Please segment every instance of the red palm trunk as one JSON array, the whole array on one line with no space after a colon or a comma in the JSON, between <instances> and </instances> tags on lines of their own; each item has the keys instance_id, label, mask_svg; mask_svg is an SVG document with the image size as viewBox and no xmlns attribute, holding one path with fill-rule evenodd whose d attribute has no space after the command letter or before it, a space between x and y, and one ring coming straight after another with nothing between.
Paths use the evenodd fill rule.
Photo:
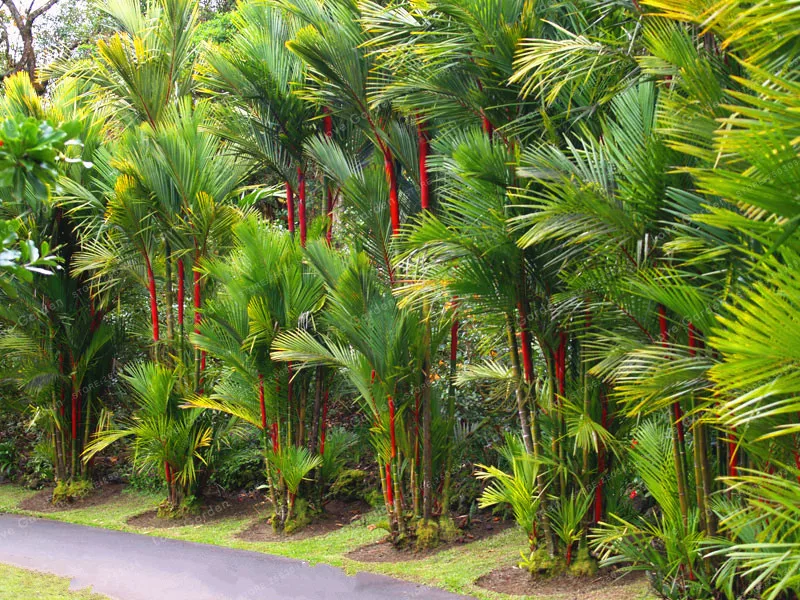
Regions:
<instances>
[{"instance_id":1,"label":"red palm trunk","mask_svg":"<svg viewBox=\"0 0 800 600\"><path fill-rule=\"evenodd\" d=\"M295 230L294 223L294 207L293 190L290 182L286 180L285 187L286 192L287 212L287 225L289 233L293 235Z\"/></svg>"},{"instance_id":2,"label":"red palm trunk","mask_svg":"<svg viewBox=\"0 0 800 600\"><path fill-rule=\"evenodd\" d=\"M177 311L178 326L182 326L184 322L184 300L185 302L184 293L185 269L183 259L178 259L177 264L177 302L178 306Z\"/></svg>"},{"instance_id":3,"label":"red palm trunk","mask_svg":"<svg viewBox=\"0 0 800 600\"><path fill-rule=\"evenodd\" d=\"M386 486L387 502L389 506L394 506L394 499L390 466L388 463L385 466L385 476Z\"/></svg>"},{"instance_id":4,"label":"red palm trunk","mask_svg":"<svg viewBox=\"0 0 800 600\"><path fill-rule=\"evenodd\" d=\"M529 385L533 380L533 372L532 353L531 340L528 328L528 321L529 317L527 312L527 308L524 302L519 301L517 305L519 313L520 342L525 380Z\"/></svg>"},{"instance_id":5,"label":"red palm trunk","mask_svg":"<svg viewBox=\"0 0 800 600\"><path fill-rule=\"evenodd\" d=\"M668 330L665 307L662 305L658 305L658 311L660 334L662 344L666 349L668 346ZM682 445L684 442L684 428L682 418L682 411L679 402L674 402L672 406L673 415L676 425L679 441Z\"/></svg>"},{"instance_id":6,"label":"red palm trunk","mask_svg":"<svg viewBox=\"0 0 800 600\"><path fill-rule=\"evenodd\" d=\"M329 184L326 189L326 209L327 221L326 238L328 245L331 245L332 239L333 212L334 202L334 194ZM331 139L333 133L332 118L329 109L323 108L325 115L323 122L324 133L327 139Z\"/></svg>"},{"instance_id":7,"label":"red palm trunk","mask_svg":"<svg viewBox=\"0 0 800 600\"><path fill-rule=\"evenodd\" d=\"M427 163L427 159L429 147L429 142L421 120L417 126L418 136L419 169L420 185L420 195L421 207L423 211L430 210L429 189L429 181Z\"/></svg>"},{"instance_id":8,"label":"red palm trunk","mask_svg":"<svg viewBox=\"0 0 800 600\"><path fill-rule=\"evenodd\" d=\"M390 437L390 447L392 460L396 459L397 450L396 441L396 422L395 405L392 396L388 396L389 419Z\"/></svg>"},{"instance_id":9,"label":"red palm trunk","mask_svg":"<svg viewBox=\"0 0 800 600\"><path fill-rule=\"evenodd\" d=\"M299 221L301 246L305 247L306 243L307 235L306 208L306 184L304 171L299 167L297 168L298 182L298 213Z\"/></svg>"},{"instance_id":10,"label":"red palm trunk","mask_svg":"<svg viewBox=\"0 0 800 600\"><path fill-rule=\"evenodd\" d=\"M483 131L490 137L492 136L494 131L494 127L484 113L481 110L482 125Z\"/></svg>"},{"instance_id":11,"label":"red palm trunk","mask_svg":"<svg viewBox=\"0 0 800 600\"><path fill-rule=\"evenodd\" d=\"M264 382L263 375L259 374L259 398L260 408L261 424L262 430L266 431L267 424L266 417L265 395L264 388Z\"/></svg>"},{"instance_id":12,"label":"red palm trunk","mask_svg":"<svg viewBox=\"0 0 800 600\"><path fill-rule=\"evenodd\" d=\"M386 146L383 147L384 161L384 165L387 182L389 186L389 200L392 234L395 235L399 234L400 222L399 201L397 179L393 156L390 149Z\"/></svg>"},{"instance_id":13,"label":"red palm trunk","mask_svg":"<svg viewBox=\"0 0 800 600\"><path fill-rule=\"evenodd\" d=\"M145 251L144 256L148 282L148 287L150 302L151 317L153 340L156 344L159 340L159 326L157 300L156 287L154 275L148 254Z\"/></svg>"},{"instance_id":14,"label":"red palm trunk","mask_svg":"<svg viewBox=\"0 0 800 600\"><path fill-rule=\"evenodd\" d=\"M565 397L566 365L566 354L567 336L565 332L560 332L559 345L556 357L556 371L558 383L558 392L561 397Z\"/></svg>"}]
</instances>

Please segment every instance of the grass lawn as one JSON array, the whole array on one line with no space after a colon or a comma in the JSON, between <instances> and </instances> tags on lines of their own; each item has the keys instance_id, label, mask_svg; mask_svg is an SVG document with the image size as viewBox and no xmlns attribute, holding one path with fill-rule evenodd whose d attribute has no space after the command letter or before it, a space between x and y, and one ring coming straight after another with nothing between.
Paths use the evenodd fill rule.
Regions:
<instances>
[{"instance_id":1,"label":"grass lawn","mask_svg":"<svg viewBox=\"0 0 800 600\"><path fill-rule=\"evenodd\" d=\"M385 531L368 527L381 517L377 512L369 515L366 524L349 525L331 533L298 541L257 543L238 540L234 536L252 523L252 517L236 517L208 523L156 530L144 530L127 525L126 520L157 505L160 498L129 489L102 505L43 514L20 510L17 506L19 502L35 493L10 485L0 485L0 511L37 516L73 523L230 547L302 559L312 564L323 563L343 568L346 572L369 571L438 587L486 600L506 600L517 599L546 600L542 597L514 596L492 593L473 584L476 579L498 567L513 565L526 545L525 535L518 529L513 528L497 535L440 552L424 559L393 563L360 563L344 557L350 551L385 537ZM645 583L638 582L627 586L614 588L611 595L596 598L634 600L648 597ZM574 595L547 598L573 600ZM28 597L0 596L0 600Z\"/></svg>"},{"instance_id":2,"label":"grass lawn","mask_svg":"<svg viewBox=\"0 0 800 600\"><path fill-rule=\"evenodd\" d=\"M108 600L105 596L94 593L87 589L76 591L69 591L70 580L52 575L0 564L0 600Z\"/></svg>"}]
</instances>

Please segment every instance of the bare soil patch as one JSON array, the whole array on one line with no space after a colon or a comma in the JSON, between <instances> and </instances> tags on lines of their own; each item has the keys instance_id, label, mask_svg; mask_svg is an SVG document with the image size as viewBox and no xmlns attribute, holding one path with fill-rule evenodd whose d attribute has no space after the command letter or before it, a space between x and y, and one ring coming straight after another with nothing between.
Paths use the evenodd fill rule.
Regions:
<instances>
[{"instance_id":1,"label":"bare soil patch","mask_svg":"<svg viewBox=\"0 0 800 600\"><path fill-rule=\"evenodd\" d=\"M567 574L549 578L541 577L532 577L528 571L515 567L503 567L492 571L476 580L475 585L491 591L512 595L545 597L563 600L639 600L642 596L642 592L646 579L644 573L632 573L622 574L615 570L602 570L592 577L574 577Z\"/></svg>"},{"instance_id":2,"label":"bare soil patch","mask_svg":"<svg viewBox=\"0 0 800 600\"><path fill-rule=\"evenodd\" d=\"M466 544L498 534L515 525L510 521L504 521L488 515L479 515L473 519L469 526L460 529L458 537L451 542L440 545L434 548L418 551L413 546L402 548L398 548L392 545L388 537L376 543L366 545L352 551L345 555L349 559L361 562L374 563L420 560L448 549Z\"/></svg>"},{"instance_id":3,"label":"bare soil patch","mask_svg":"<svg viewBox=\"0 0 800 600\"><path fill-rule=\"evenodd\" d=\"M42 489L32 496L20 502L19 508L24 510L42 513L51 513L86 508L105 504L119 495L124 487L123 483L102 485L94 488L84 497L71 502L59 502L54 504L52 500L53 488Z\"/></svg>"},{"instance_id":4,"label":"bare soil patch","mask_svg":"<svg viewBox=\"0 0 800 600\"><path fill-rule=\"evenodd\" d=\"M275 531L269 519L260 519L235 536L237 539L250 542L263 542L296 541L318 536L337 530L360 519L373 508L363 501L347 502L333 499L324 505L322 514L317 517L307 526L290 534Z\"/></svg>"},{"instance_id":5,"label":"bare soil patch","mask_svg":"<svg viewBox=\"0 0 800 600\"><path fill-rule=\"evenodd\" d=\"M212 497L204 499L198 513L184 516L179 518L159 517L155 508L129 518L126 523L131 526L144 529L164 529L205 524L235 517L256 517L262 514L271 512L271 505L261 494L249 494L229 497Z\"/></svg>"}]
</instances>

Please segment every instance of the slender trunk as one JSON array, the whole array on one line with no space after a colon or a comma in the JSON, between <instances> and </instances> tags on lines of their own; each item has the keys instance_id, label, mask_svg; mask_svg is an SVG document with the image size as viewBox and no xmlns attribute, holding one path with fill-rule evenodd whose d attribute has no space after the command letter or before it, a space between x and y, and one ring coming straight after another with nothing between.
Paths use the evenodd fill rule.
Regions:
<instances>
[{"instance_id":1,"label":"slender trunk","mask_svg":"<svg viewBox=\"0 0 800 600\"><path fill-rule=\"evenodd\" d=\"M321 417L323 390L323 367L319 366L316 369L314 404L312 418L312 427L309 445L312 454L316 452L318 446Z\"/></svg>"},{"instance_id":2,"label":"slender trunk","mask_svg":"<svg viewBox=\"0 0 800 600\"><path fill-rule=\"evenodd\" d=\"M305 445L305 429L306 411L308 388L308 382L301 380L299 405L297 410L298 418L297 439L296 444L299 448Z\"/></svg>"},{"instance_id":3,"label":"slender trunk","mask_svg":"<svg viewBox=\"0 0 800 600\"><path fill-rule=\"evenodd\" d=\"M327 420L329 401L329 388L325 386L322 412L321 423L320 448L320 454L324 456L327 428Z\"/></svg>"},{"instance_id":4,"label":"slender trunk","mask_svg":"<svg viewBox=\"0 0 800 600\"><path fill-rule=\"evenodd\" d=\"M540 457L539 442L536 423L532 428L528 420L525 397L523 389L522 376L513 317L510 312L506 316L507 333L512 365L512 372L515 383L518 414L522 431L523 442L527 452L536 460ZM547 548L550 555L555 556L555 545L547 513L546 483L541 468L536 480L537 488L537 494L541 497L540 510L540 518ZM532 433L536 436L536 440L532 438ZM535 419L535 410L533 414Z\"/></svg>"},{"instance_id":5,"label":"slender trunk","mask_svg":"<svg viewBox=\"0 0 800 600\"><path fill-rule=\"evenodd\" d=\"M263 375L259 373L259 403L260 407L261 427L264 432L268 431L267 430L267 420L265 400L264 382Z\"/></svg>"},{"instance_id":6,"label":"slender trunk","mask_svg":"<svg viewBox=\"0 0 800 600\"><path fill-rule=\"evenodd\" d=\"M165 239L164 243L165 247L165 313L167 329L167 339L170 344L174 341L174 323L173 308L174 300L173 293L172 270L172 255L169 242Z\"/></svg>"},{"instance_id":7,"label":"slender trunk","mask_svg":"<svg viewBox=\"0 0 800 600\"><path fill-rule=\"evenodd\" d=\"M52 400L55 422L54 420L53 433L53 441L56 454L55 469L57 481L61 481L65 480L64 453L61 434L61 429L57 421L58 417L57 417L59 409L57 397L55 390L52 391Z\"/></svg>"},{"instance_id":8,"label":"slender trunk","mask_svg":"<svg viewBox=\"0 0 800 600\"><path fill-rule=\"evenodd\" d=\"M200 326L202 319L201 311L202 303L200 273L197 266L197 257L193 270L193 282L194 324L194 330L196 334L200 334ZM205 351L196 349L195 354L195 371L196 387L199 393L203 393L203 374L205 369L206 355Z\"/></svg>"},{"instance_id":9,"label":"slender trunk","mask_svg":"<svg viewBox=\"0 0 800 600\"><path fill-rule=\"evenodd\" d=\"M286 436L287 444L291 444L292 436L292 420L291 415L293 407L294 384L293 379L293 370L292 363L290 360L287 364L287 370L288 374L287 381L287 431Z\"/></svg>"},{"instance_id":10,"label":"slender trunk","mask_svg":"<svg viewBox=\"0 0 800 600\"><path fill-rule=\"evenodd\" d=\"M77 473L77 465L78 449L77 436L79 416L79 392L76 379L76 374L74 373L75 365L73 358L72 363L73 372L71 376L72 387L71 392L71 459L70 478L73 480Z\"/></svg>"},{"instance_id":11,"label":"slender trunk","mask_svg":"<svg viewBox=\"0 0 800 600\"><path fill-rule=\"evenodd\" d=\"M494 132L494 128L492 124L486 116L482 109L481 111L482 129L485 134L491 138Z\"/></svg>"},{"instance_id":12,"label":"slender trunk","mask_svg":"<svg viewBox=\"0 0 800 600\"><path fill-rule=\"evenodd\" d=\"M85 449L89 442L91 431L92 403L92 399L93 395L92 391L88 391L86 395L86 406L85 413L83 416L84 424L83 441L82 439L81 449ZM87 461L81 461L81 476L85 478L88 476L91 463Z\"/></svg>"},{"instance_id":13,"label":"slender trunk","mask_svg":"<svg viewBox=\"0 0 800 600\"><path fill-rule=\"evenodd\" d=\"M422 122L418 121L417 129L418 135L419 168L420 188L420 197L421 207L423 211L430 210L429 187L429 181L427 163L427 159L429 148L429 142Z\"/></svg>"},{"instance_id":14,"label":"slender trunk","mask_svg":"<svg viewBox=\"0 0 800 600\"><path fill-rule=\"evenodd\" d=\"M684 525L688 523L688 503L685 462L684 453L684 434L683 430L681 409L677 401L672 404L673 417L675 422L673 429L673 456L675 465L680 507ZM666 349L668 346L668 332L666 316L666 308L662 305L658 305L658 313L661 343Z\"/></svg>"},{"instance_id":15,"label":"slender trunk","mask_svg":"<svg viewBox=\"0 0 800 600\"><path fill-rule=\"evenodd\" d=\"M387 466L387 489L391 490L390 501L394 508L394 516L397 526L400 531L404 529L402 521L402 509L399 491L399 479L398 458L396 436L396 413L394 399L390 394L387 398L389 417L390 451L390 460Z\"/></svg>"},{"instance_id":16,"label":"slender trunk","mask_svg":"<svg viewBox=\"0 0 800 600\"><path fill-rule=\"evenodd\" d=\"M184 291L185 271L184 262L182 258L177 259L177 319L181 337L183 336L185 292Z\"/></svg>"},{"instance_id":17,"label":"slender trunk","mask_svg":"<svg viewBox=\"0 0 800 600\"><path fill-rule=\"evenodd\" d=\"M293 236L295 231L294 218L294 207L293 190L290 182L287 180L285 183L286 196L287 210L287 225L289 233Z\"/></svg>"},{"instance_id":18,"label":"slender trunk","mask_svg":"<svg viewBox=\"0 0 800 600\"><path fill-rule=\"evenodd\" d=\"M326 213L327 217L326 238L328 245L330 246L332 242L333 210L334 201L333 194L330 184L326 185ZM329 110L327 107L323 109L325 114L323 121L324 133L327 139L331 139L333 133L332 118Z\"/></svg>"},{"instance_id":19,"label":"slender trunk","mask_svg":"<svg viewBox=\"0 0 800 600\"><path fill-rule=\"evenodd\" d=\"M601 444L598 450L598 483L595 489L594 516L594 520L597 524L602 520L603 504L603 493L606 464L605 466L606 452L605 446ZM601 426L606 430L608 426L608 405L607 398L604 391L601 386L600 392L601 414Z\"/></svg>"},{"instance_id":20,"label":"slender trunk","mask_svg":"<svg viewBox=\"0 0 800 600\"><path fill-rule=\"evenodd\" d=\"M384 145L383 147L384 161L384 165L387 183L389 186L389 202L391 222L392 234L395 235L399 234L400 226L400 219L399 202L397 178L394 160L390 149Z\"/></svg>"},{"instance_id":21,"label":"slender trunk","mask_svg":"<svg viewBox=\"0 0 800 600\"><path fill-rule=\"evenodd\" d=\"M458 338L459 323L458 319L454 319L451 329L448 392L447 417L448 430L450 434L454 434L455 422L455 381L457 366ZM449 440L447 451L443 486L442 501L442 513L447 516L450 506L451 473L453 464L454 444L454 440Z\"/></svg>"},{"instance_id":22,"label":"slender trunk","mask_svg":"<svg viewBox=\"0 0 800 600\"><path fill-rule=\"evenodd\" d=\"M157 345L159 341L159 325L157 299L155 279L149 255L145 251L144 256L147 275L150 304L153 342ZM154 349L154 356L156 351Z\"/></svg>"},{"instance_id":23,"label":"slender trunk","mask_svg":"<svg viewBox=\"0 0 800 600\"><path fill-rule=\"evenodd\" d=\"M534 455L534 446L532 442L530 425L528 421L528 414L520 367L519 355L512 315L507 316L507 332L512 365L512 370L515 383L516 392L517 410L521 428L524 445L528 453Z\"/></svg>"},{"instance_id":24,"label":"slender trunk","mask_svg":"<svg viewBox=\"0 0 800 600\"><path fill-rule=\"evenodd\" d=\"M422 393L422 450L423 456L422 460L423 508L423 520L430 520L432 516L433 504L433 468L432 417L430 371L431 366L430 345L428 342L423 367L423 375L424 379ZM426 342L430 339L430 326L428 321L427 327Z\"/></svg>"},{"instance_id":25,"label":"slender trunk","mask_svg":"<svg viewBox=\"0 0 800 600\"><path fill-rule=\"evenodd\" d=\"M421 404L421 391L417 390L414 395L414 420L413 443L413 450L411 476L411 487L412 493L413 513L416 518L420 516L421 503L420 501L421 495L421 488L418 484L418 472L420 468L420 426ZM422 377L424 381L424 371Z\"/></svg>"},{"instance_id":26,"label":"slender trunk","mask_svg":"<svg viewBox=\"0 0 800 600\"><path fill-rule=\"evenodd\" d=\"M298 185L298 212L300 232L300 238L301 246L305 247L306 243L307 235L306 208L306 188L305 173L301 167L297 167Z\"/></svg>"}]
</instances>

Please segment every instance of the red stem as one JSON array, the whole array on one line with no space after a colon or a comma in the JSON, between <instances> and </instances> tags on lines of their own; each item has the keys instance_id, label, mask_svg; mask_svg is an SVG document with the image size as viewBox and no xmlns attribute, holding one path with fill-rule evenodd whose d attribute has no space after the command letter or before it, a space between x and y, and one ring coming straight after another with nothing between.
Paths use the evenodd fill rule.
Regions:
<instances>
[{"instance_id":1,"label":"red stem","mask_svg":"<svg viewBox=\"0 0 800 600\"><path fill-rule=\"evenodd\" d=\"M667 349L668 346L668 328L666 316L666 308L660 304L658 306L658 312L660 335L662 346ZM678 434L678 438L681 445L684 441L684 429L682 419L682 411L679 402L675 401L672 406L673 417L675 421Z\"/></svg>"},{"instance_id":2,"label":"red stem","mask_svg":"<svg viewBox=\"0 0 800 600\"><path fill-rule=\"evenodd\" d=\"M293 235L295 230L294 223L294 209L293 190L290 182L286 180L285 185L286 192L287 212L287 225L289 233Z\"/></svg>"},{"instance_id":3,"label":"red stem","mask_svg":"<svg viewBox=\"0 0 800 600\"><path fill-rule=\"evenodd\" d=\"M392 396L388 396L389 420L390 436L390 440L391 458L394 459L396 458L396 448L395 409L395 405Z\"/></svg>"},{"instance_id":4,"label":"red stem","mask_svg":"<svg viewBox=\"0 0 800 600\"><path fill-rule=\"evenodd\" d=\"M278 434L278 423L273 421L272 426L272 432L271 434L273 446L273 452L278 453L280 449L280 442Z\"/></svg>"},{"instance_id":5,"label":"red stem","mask_svg":"<svg viewBox=\"0 0 800 600\"><path fill-rule=\"evenodd\" d=\"M300 236L301 246L305 247L306 243L307 235L306 210L306 185L304 172L301 167L297 167L298 185L298 211L300 231Z\"/></svg>"},{"instance_id":6,"label":"red stem","mask_svg":"<svg viewBox=\"0 0 800 600\"><path fill-rule=\"evenodd\" d=\"M531 338L527 327L528 323L528 316L527 309L524 302L520 301L517 304L519 316L520 341L524 372L525 381L530 384L533 380L533 368L532 357Z\"/></svg>"},{"instance_id":7,"label":"red stem","mask_svg":"<svg viewBox=\"0 0 800 600\"><path fill-rule=\"evenodd\" d=\"M394 504L393 490L392 485L392 480L390 466L388 463L385 466L385 475L388 505L391 506Z\"/></svg>"},{"instance_id":8,"label":"red stem","mask_svg":"<svg viewBox=\"0 0 800 600\"><path fill-rule=\"evenodd\" d=\"M177 318L179 326L182 326L184 322L184 293L185 269L183 259L179 258L177 262Z\"/></svg>"},{"instance_id":9,"label":"red stem","mask_svg":"<svg viewBox=\"0 0 800 600\"><path fill-rule=\"evenodd\" d=\"M400 224L400 218L398 192L397 180L393 157L390 149L386 146L383 147L384 159L384 163L386 178L389 185L389 199L392 233L394 235L399 234Z\"/></svg>"},{"instance_id":10,"label":"red stem","mask_svg":"<svg viewBox=\"0 0 800 600\"><path fill-rule=\"evenodd\" d=\"M159 326L157 300L155 280L150 259L147 253L145 251L144 256L146 267L148 282L148 288L150 300L151 320L152 325L153 341L158 343L159 339Z\"/></svg>"},{"instance_id":11,"label":"red stem","mask_svg":"<svg viewBox=\"0 0 800 600\"><path fill-rule=\"evenodd\" d=\"M262 430L266 431L267 424L266 417L265 395L264 388L264 382L263 375L259 373L259 397L261 420L261 424Z\"/></svg>"},{"instance_id":12,"label":"red stem","mask_svg":"<svg viewBox=\"0 0 800 600\"><path fill-rule=\"evenodd\" d=\"M429 142L421 121L418 121L417 131L418 135L419 168L420 186L420 195L421 207L424 212L430 210L429 189L429 181L427 163L427 159L429 147Z\"/></svg>"},{"instance_id":13,"label":"red stem","mask_svg":"<svg viewBox=\"0 0 800 600\"><path fill-rule=\"evenodd\" d=\"M559 345L557 353L557 368L556 370L558 378L558 387L560 397L565 397L566 365L566 354L567 334L561 331L560 336Z\"/></svg>"}]
</instances>

